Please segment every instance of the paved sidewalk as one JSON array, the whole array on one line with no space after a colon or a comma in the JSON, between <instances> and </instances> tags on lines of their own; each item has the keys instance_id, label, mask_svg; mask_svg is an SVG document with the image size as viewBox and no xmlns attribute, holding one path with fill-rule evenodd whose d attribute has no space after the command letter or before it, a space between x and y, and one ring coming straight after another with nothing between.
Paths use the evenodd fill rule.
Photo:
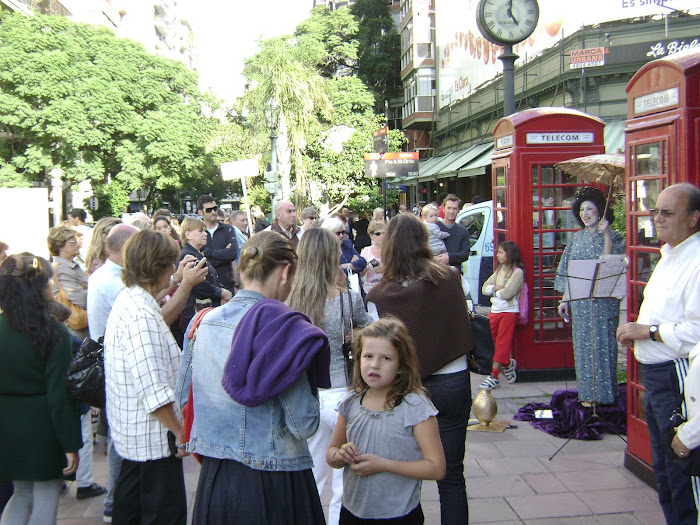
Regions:
<instances>
[{"instance_id":1,"label":"paved sidewalk","mask_svg":"<svg viewBox=\"0 0 700 525\"><path fill-rule=\"evenodd\" d=\"M513 427L502 433L468 432L465 464L471 523L502 525L512 524L623 525L643 524L658 525L665 523L655 492L623 467L623 454L626 444L616 435L606 435L602 441L571 441L551 462L548 458L566 441L535 429L527 422L513 421ZM553 392L560 389L575 387L575 381L504 384L493 393L499 404L498 420L510 420L518 408L529 402L548 402ZM95 525L101 523L103 497L77 501L74 486L61 498L58 523L62 525ZM439 505L436 482L423 482L422 503L428 525L439 524ZM185 458L185 473L188 495L188 508L191 508L198 477L198 465L193 458ZM104 485L106 476L106 459L103 446L97 446L94 461L95 480ZM473 393L477 393L482 376L472 375ZM331 494L326 490L321 501L327 506Z\"/></svg>"}]
</instances>

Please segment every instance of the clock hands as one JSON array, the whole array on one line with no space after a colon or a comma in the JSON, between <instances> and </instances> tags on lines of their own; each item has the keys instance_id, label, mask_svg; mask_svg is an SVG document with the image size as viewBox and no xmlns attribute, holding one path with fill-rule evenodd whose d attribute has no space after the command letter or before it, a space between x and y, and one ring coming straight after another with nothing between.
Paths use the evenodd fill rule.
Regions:
<instances>
[{"instance_id":1,"label":"clock hands","mask_svg":"<svg viewBox=\"0 0 700 525\"><path fill-rule=\"evenodd\" d=\"M506 13L509 18L511 18L516 25L519 25L519 21L515 18L512 12L512 0L508 0L507 4L506 5Z\"/></svg>"}]
</instances>

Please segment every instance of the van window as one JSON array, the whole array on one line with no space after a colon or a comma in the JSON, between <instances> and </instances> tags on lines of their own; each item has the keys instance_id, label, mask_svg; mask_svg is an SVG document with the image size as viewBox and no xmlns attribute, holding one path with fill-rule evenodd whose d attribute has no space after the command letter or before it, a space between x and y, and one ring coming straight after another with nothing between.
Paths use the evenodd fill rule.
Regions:
<instances>
[{"instance_id":1,"label":"van window","mask_svg":"<svg viewBox=\"0 0 700 525\"><path fill-rule=\"evenodd\" d=\"M460 222L469 232L470 248L476 243L480 236L486 220L486 211L482 211L481 213L476 213L468 215Z\"/></svg>"}]
</instances>

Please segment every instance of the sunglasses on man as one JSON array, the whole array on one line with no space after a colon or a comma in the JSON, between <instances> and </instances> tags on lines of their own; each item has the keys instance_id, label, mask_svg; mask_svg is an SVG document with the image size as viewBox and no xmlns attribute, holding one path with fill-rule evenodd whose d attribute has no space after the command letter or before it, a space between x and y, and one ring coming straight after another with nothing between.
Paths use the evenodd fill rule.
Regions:
<instances>
[{"instance_id":1,"label":"sunglasses on man","mask_svg":"<svg viewBox=\"0 0 700 525\"><path fill-rule=\"evenodd\" d=\"M212 206L214 207L204 208L204 212L207 213L217 212L218 210L218 206Z\"/></svg>"}]
</instances>

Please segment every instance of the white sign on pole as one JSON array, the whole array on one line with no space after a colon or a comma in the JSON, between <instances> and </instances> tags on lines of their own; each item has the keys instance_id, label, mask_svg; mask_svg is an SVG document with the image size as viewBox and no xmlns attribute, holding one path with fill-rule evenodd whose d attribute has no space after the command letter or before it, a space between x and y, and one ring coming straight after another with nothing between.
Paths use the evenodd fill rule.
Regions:
<instances>
[{"instance_id":1,"label":"white sign on pole","mask_svg":"<svg viewBox=\"0 0 700 525\"><path fill-rule=\"evenodd\" d=\"M221 168L222 176L223 180L228 181L240 179L243 193L243 198L246 203L248 222L249 236L252 235L252 220L247 193L246 177L254 177L260 175L259 166L260 155L256 155L254 158L222 163Z\"/></svg>"},{"instance_id":2,"label":"white sign on pole","mask_svg":"<svg viewBox=\"0 0 700 525\"><path fill-rule=\"evenodd\" d=\"M255 156L257 157L242 160L223 163L221 165L222 178L226 181L229 181L245 177L254 177L260 175L259 164L260 155Z\"/></svg>"}]
</instances>

